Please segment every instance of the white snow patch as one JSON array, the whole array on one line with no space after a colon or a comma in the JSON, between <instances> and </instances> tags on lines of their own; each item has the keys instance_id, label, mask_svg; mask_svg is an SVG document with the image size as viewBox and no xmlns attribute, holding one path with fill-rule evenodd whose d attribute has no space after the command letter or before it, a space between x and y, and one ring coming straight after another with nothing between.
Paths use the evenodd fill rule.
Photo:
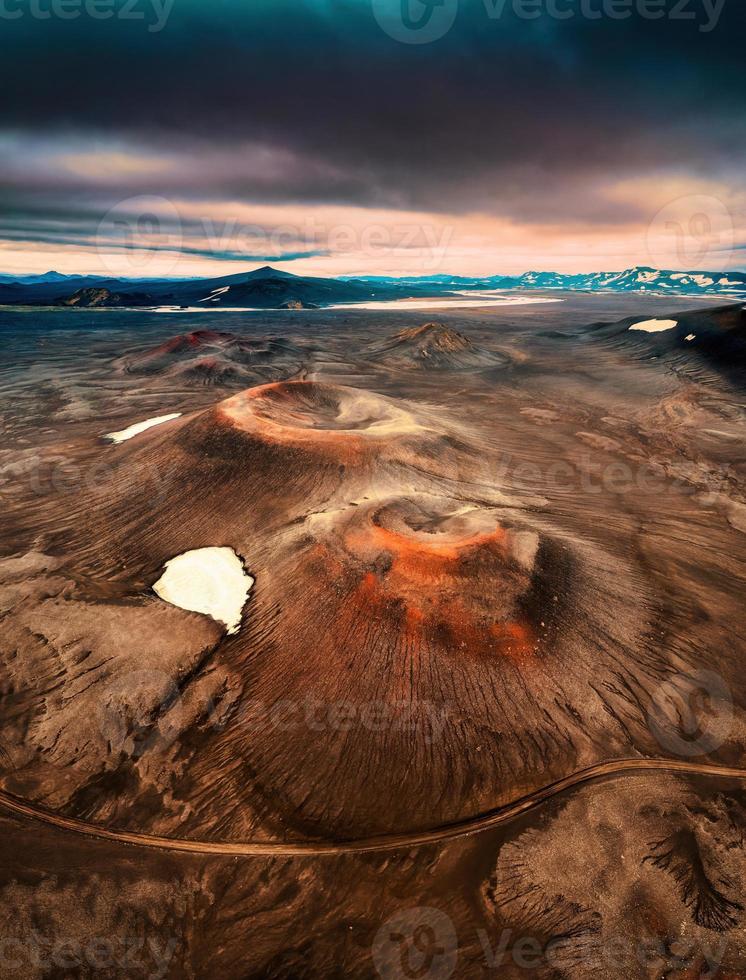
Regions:
<instances>
[{"instance_id":1,"label":"white snow patch","mask_svg":"<svg viewBox=\"0 0 746 980\"><path fill-rule=\"evenodd\" d=\"M120 444L131 439L140 434L154 427L176 419L181 417L183 413L174 413L167 415L153 418L134 424L126 429L118 432L108 434L104 437L115 444Z\"/></svg>"},{"instance_id":2,"label":"white snow patch","mask_svg":"<svg viewBox=\"0 0 746 980\"><path fill-rule=\"evenodd\" d=\"M154 592L165 602L186 610L207 615L226 626L229 636L239 632L243 610L255 580L245 572L242 561L232 549L227 547L209 547L183 553L166 563L163 575L153 587Z\"/></svg>"},{"instance_id":3,"label":"white snow patch","mask_svg":"<svg viewBox=\"0 0 746 980\"><path fill-rule=\"evenodd\" d=\"M494 291L460 291L457 297L438 299L409 299L355 303L334 304L330 309L391 310L416 310L457 309L559 303L564 300L551 298L507 295Z\"/></svg>"},{"instance_id":4,"label":"white snow patch","mask_svg":"<svg viewBox=\"0 0 746 980\"><path fill-rule=\"evenodd\" d=\"M162 307L135 307L134 310L147 313L170 314L195 313L206 313L206 307L202 306L189 307L171 306L164 306ZM235 313L266 312L266 310L261 308L216 306L211 308L211 313ZM282 311L288 313L295 311Z\"/></svg>"},{"instance_id":5,"label":"white snow patch","mask_svg":"<svg viewBox=\"0 0 746 980\"><path fill-rule=\"evenodd\" d=\"M678 321L674 320L656 319L645 320L629 326L629 330L642 331L648 333L656 333L666 331L674 328L678 325Z\"/></svg>"},{"instance_id":6,"label":"white snow patch","mask_svg":"<svg viewBox=\"0 0 746 980\"><path fill-rule=\"evenodd\" d=\"M690 334L686 336L685 340L689 342L693 341L696 339L696 335L692 334Z\"/></svg>"},{"instance_id":7,"label":"white snow patch","mask_svg":"<svg viewBox=\"0 0 746 980\"><path fill-rule=\"evenodd\" d=\"M692 278L698 285L702 286L706 286L713 285L714 281L715 280L711 278L700 274L698 275L693 275Z\"/></svg>"},{"instance_id":8,"label":"white snow patch","mask_svg":"<svg viewBox=\"0 0 746 980\"><path fill-rule=\"evenodd\" d=\"M217 301L219 298L219 296L229 291L230 286L223 287L217 288L211 292L208 296L198 302Z\"/></svg>"}]
</instances>

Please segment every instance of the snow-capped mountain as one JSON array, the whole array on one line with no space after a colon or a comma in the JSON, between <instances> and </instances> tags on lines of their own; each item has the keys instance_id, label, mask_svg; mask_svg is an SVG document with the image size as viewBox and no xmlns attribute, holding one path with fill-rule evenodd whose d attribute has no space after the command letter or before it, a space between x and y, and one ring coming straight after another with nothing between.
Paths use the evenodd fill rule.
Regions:
<instances>
[{"instance_id":1,"label":"snow-capped mountain","mask_svg":"<svg viewBox=\"0 0 746 980\"><path fill-rule=\"evenodd\" d=\"M601 290L670 293L689 295L728 295L740 298L746 295L746 274L739 272L722 273L708 272L686 272L654 269L650 267L639 266L619 272L604 272L576 275L566 275L550 272L529 272L515 279L515 288L549 288L583 290Z\"/></svg>"},{"instance_id":2,"label":"snow-capped mountain","mask_svg":"<svg viewBox=\"0 0 746 980\"><path fill-rule=\"evenodd\" d=\"M420 288L429 287L437 291L532 289L556 289L589 291L606 290L611 291L668 293L682 295L711 295L731 296L737 299L746 298L746 272L687 272L654 269L643 265L619 272L596 272L571 275L554 272L531 271L519 276L498 275L483 277L448 276L443 274L415 277L357 277L357 281L386 286L395 285Z\"/></svg>"},{"instance_id":3,"label":"snow-capped mountain","mask_svg":"<svg viewBox=\"0 0 746 980\"><path fill-rule=\"evenodd\" d=\"M418 277L349 277L327 278L301 277L268 267L214 279L173 280L132 280L91 277L59 277L58 273L48 273L30 282L0 280L0 305L50 305L85 308L92 306L140 307L147 306L265 308L310 308L345 303L454 295L470 291L555 290L639 292L676 296L716 296L746 301L746 273L680 272L639 266L620 272L598 272L574 275L534 271L518 276L461 277L444 274Z\"/></svg>"}]
</instances>

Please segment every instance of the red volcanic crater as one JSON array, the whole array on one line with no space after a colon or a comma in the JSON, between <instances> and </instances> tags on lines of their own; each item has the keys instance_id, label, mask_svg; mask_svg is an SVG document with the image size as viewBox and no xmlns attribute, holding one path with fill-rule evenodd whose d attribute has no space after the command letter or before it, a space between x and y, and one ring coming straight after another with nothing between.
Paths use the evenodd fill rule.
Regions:
<instances>
[{"instance_id":1,"label":"red volcanic crater","mask_svg":"<svg viewBox=\"0 0 746 980\"><path fill-rule=\"evenodd\" d=\"M144 368L150 363L158 363L162 358L167 358L187 352L192 353L222 346L234 340L236 336L230 333L210 330L199 330L170 338L158 346L131 359L131 365Z\"/></svg>"},{"instance_id":2,"label":"red volcanic crater","mask_svg":"<svg viewBox=\"0 0 746 980\"><path fill-rule=\"evenodd\" d=\"M208 330L197 330L190 333L172 338L156 349L153 353L173 353L184 350L212 346L235 339L235 335L227 332Z\"/></svg>"},{"instance_id":3,"label":"red volcanic crater","mask_svg":"<svg viewBox=\"0 0 746 980\"><path fill-rule=\"evenodd\" d=\"M127 373L142 375L170 375L188 384L203 385L238 384L246 385L264 380L292 377L300 372L307 356L299 347L281 337L260 338L244 337L229 332L210 330L199 330L170 338L154 348L124 356L119 362L119 367Z\"/></svg>"},{"instance_id":4,"label":"red volcanic crater","mask_svg":"<svg viewBox=\"0 0 746 980\"><path fill-rule=\"evenodd\" d=\"M355 600L379 620L396 615L414 643L433 642L457 656L467 654L504 655L521 660L537 651L539 639L537 627L521 604L534 587L535 564L540 541L538 532L509 526L496 512L443 499L425 497L397 499L370 511L359 510L341 535L346 559L361 568L361 579Z\"/></svg>"},{"instance_id":5,"label":"red volcanic crater","mask_svg":"<svg viewBox=\"0 0 746 980\"><path fill-rule=\"evenodd\" d=\"M336 385L300 381L270 384L247 390L221 404L216 413L217 420L264 442L283 444L344 455L391 445L403 438L426 434L427 429L422 420L400 402L375 393Z\"/></svg>"},{"instance_id":6,"label":"red volcanic crater","mask_svg":"<svg viewBox=\"0 0 746 980\"><path fill-rule=\"evenodd\" d=\"M121 609L133 603L146 624L164 605L151 589L171 559L195 549L231 547L255 582L237 632L204 653L225 694L217 728L195 715L195 735L165 767L170 797L189 805L182 832L244 838L279 827L284 835L357 835L443 823L483 810L562 773L580 746L608 732L609 706L592 687L600 669L619 670L621 651L640 638L647 625L646 597L625 564L557 529L506 496L505 488L487 485L479 465L481 448L429 406L334 384L292 381L261 385L111 449L115 465L108 480L82 490L79 499L45 518L45 546L68 556L81 601L95 604L97 628L125 644ZM128 775L126 800L112 776L112 799L100 794L104 807L136 806L138 781ZM46 652L55 642L55 623L41 610L34 628ZM643 657L623 668L629 688L645 684ZM391 723L373 730L361 720L380 705ZM192 676L199 653L184 634L191 661L178 666L180 679ZM293 711L294 725L279 725L267 720L282 705ZM113 763L103 758L89 762L92 780ZM636 722L626 716L618 738L628 740ZM334 719L342 709L354 722L340 726ZM39 703L40 713L65 709ZM307 720L308 703L322 716ZM250 714L259 705L262 722Z\"/></svg>"}]
</instances>

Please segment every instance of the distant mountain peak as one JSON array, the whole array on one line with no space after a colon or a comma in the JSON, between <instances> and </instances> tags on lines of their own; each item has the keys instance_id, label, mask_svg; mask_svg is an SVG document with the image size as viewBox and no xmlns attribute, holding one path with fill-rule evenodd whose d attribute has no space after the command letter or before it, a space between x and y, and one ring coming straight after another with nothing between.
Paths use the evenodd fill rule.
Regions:
<instances>
[{"instance_id":1,"label":"distant mountain peak","mask_svg":"<svg viewBox=\"0 0 746 980\"><path fill-rule=\"evenodd\" d=\"M265 265L247 274L246 278L296 278L293 274L276 269L269 265Z\"/></svg>"},{"instance_id":2,"label":"distant mountain peak","mask_svg":"<svg viewBox=\"0 0 746 980\"><path fill-rule=\"evenodd\" d=\"M54 270L50 270L36 277L25 277L27 281L31 281L32 278L40 282L62 282L66 281L72 277L60 273Z\"/></svg>"}]
</instances>

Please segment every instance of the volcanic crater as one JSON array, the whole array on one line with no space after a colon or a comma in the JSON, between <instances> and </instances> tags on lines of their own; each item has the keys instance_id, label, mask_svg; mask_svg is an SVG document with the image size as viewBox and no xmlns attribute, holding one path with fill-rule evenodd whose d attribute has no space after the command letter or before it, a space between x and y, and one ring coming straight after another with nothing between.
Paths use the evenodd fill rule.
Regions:
<instances>
[{"instance_id":1,"label":"volcanic crater","mask_svg":"<svg viewBox=\"0 0 746 980\"><path fill-rule=\"evenodd\" d=\"M654 615L638 570L592 542L558 528L510 489L488 481L465 428L429 405L329 383L293 380L256 387L111 448L118 465L107 482L86 490L53 519L44 547L66 555L66 572L87 609L95 605L102 630L118 616L117 603L135 603L142 617L161 615L151 588L173 557L201 549L228 548L244 558L255 584L236 633L208 646L203 655L223 688L225 718L216 729L197 713L191 723L204 730L198 746L184 736L179 764L164 764L170 802L157 817L140 809L148 790L140 759L85 758L68 805L74 809L86 783L103 770L129 772L126 793L98 794L98 809L151 829L179 824L190 833L238 838L278 832L318 837L402 830L451 821L499 804L574 767L580 754L592 761L600 745L618 754L649 743L640 708L631 713L623 691L598 691L593 682L604 667L619 674L630 689L644 691L667 663L665 651L644 645ZM252 726L238 707L247 700L265 708L291 703L302 722ZM372 705L396 705L407 721L373 733L360 721ZM308 704L344 705L354 724L310 724L304 713ZM41 692L33 714L55 713L55 727L64 726L65 705L50 705ZM36 631L56 643L41 606ZM135 715L151 702L133 691L129 710ZM644 649L637 661L623 660L623 651L637 644ZM99 682L105 686L108 670L102 663Z\"/></svg>"}]
</instances>

